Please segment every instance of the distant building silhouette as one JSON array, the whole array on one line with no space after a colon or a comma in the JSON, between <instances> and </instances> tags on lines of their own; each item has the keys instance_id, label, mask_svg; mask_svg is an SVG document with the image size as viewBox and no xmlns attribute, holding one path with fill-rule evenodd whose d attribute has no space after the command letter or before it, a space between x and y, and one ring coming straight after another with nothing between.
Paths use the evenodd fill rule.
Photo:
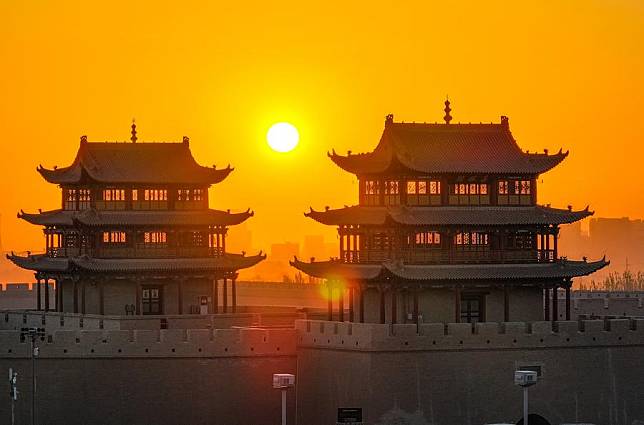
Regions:
<instances>
[{"instance_id":1,"label":"distant building silhouette","mask_svg":"<svg viewBox=\"0 0 644 425\"><path fill-rule=\"evenodd\" d=\"M269 257L271 261L288 261L294 257L299 256L299 243L295 242L285 242L283 243L275 243L271 245L271 252Z\"/></svg>"},{"instance_id":2,"label":"distant building silhouette","mask_svg":"<svg viewBox=\"0 0 644 425\"><path fill-rule=\"evenodd\" d=\"M644 270L644 221L640 219L631 219L627 217L613 218L598 217L589 219L588 233L583 232L580 223L575 223L563 226L561 230L560 247L562 255L573 257L582 257L595 258L605 255L611 259L611 265L596 275L595 279L601 279L609 273L614 271L620 273L628 269L635 272Z\"/></svg>"}]
</instances>

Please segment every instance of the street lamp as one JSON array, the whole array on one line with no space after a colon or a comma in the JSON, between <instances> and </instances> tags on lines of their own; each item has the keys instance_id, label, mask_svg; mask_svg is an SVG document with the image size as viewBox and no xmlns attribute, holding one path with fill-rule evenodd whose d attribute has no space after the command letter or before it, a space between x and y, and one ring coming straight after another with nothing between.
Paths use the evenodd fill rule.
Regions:
<instances>
[{"instance_id":1,"label":"street lamp","mask_svg":"<svg viewBox=\"0 0 644 425\"><path fill-rule=\"evenodd\" d=\"M528 425L528 387L536 384L538 377L537 372L528 370L517 370L514 374L514 383L519 386L523 388L523 416L524 418L523 425Z\"/></svg>"},{"instance_id":2,"label":"street lamp","mask_svg":"<svg viewBox=\"0 0 644 425\"><path fill-rule=\"evenodd\" d=\"M36 386L36 382L35 359L39 354L39 347L36 346L36 338L40 337L44 337L45 333L45 328L21 328L21 337L30 337L31 343L31 358L32 380L32 390L31 423L33 425L35 425L35 408Z\"/></svg>"},{"instance_id":3,"label":"street lamp","mask_svg":"<svg viewBox=\"0 0 644 425\"><path fill-rule=\"evenodd\" d=\"M273 388L282 390L281 391L282 421L282 425L287 425L286 403L287 399L287 389L295 386L295 375L291 374L273 374Z\"/></svg>"},{"instance_id":4,"label":"street lamp","mask_svg":"<svg viewBox=\"0 0 644 425\"><path fill-rule=\"evenodd\" d=\"M11 400L11 425L15 425L15 402L17 399L18 394L17 385L17 379L18 373L14 372L12 368L10 368L9 371L10 398Z\"/></svg>"}]
</instances>

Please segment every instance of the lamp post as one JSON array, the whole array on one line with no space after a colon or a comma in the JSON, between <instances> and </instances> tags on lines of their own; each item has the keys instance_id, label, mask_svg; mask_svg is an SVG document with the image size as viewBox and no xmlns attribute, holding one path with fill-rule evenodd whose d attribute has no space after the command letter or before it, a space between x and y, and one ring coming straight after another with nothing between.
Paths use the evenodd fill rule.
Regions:
<instances>
[{"instance_id":1,"label":"lamp post","mask_svg":"<svg viewBox=\"0 0 644 425\"><path fill-rule=\"evenodd\" d=\"M17 399L18 392L17 389L17 377L18 375L16 371L15 373L11 367L9 370L10 400L11 398L11 425L15 425L15 402Z\"/></svg>"},{"instance_id":2,"label":"lamp post","mask_svg":"<svg viewBox=\"0 0 644 425\"><path fill-rule=\"evenodd\" d=\"M288 388L294 387L295 383L295 375L291 374L273 374L273 388L281 390L281 405L282 425L287 425L287 415L286 411L287 403L287 392Z\"/></svg>"},{"instance_id":3,"label":"lamp post","mask_svg":"<svg viewBox=\"0 0 644 425\"><path fill-rule=\"evenodd\" d=\"M45 336L45 328L21 328L21 337L30 337L31 343L31 358L32 386L31 409L31 424L35 425L35 409L36 387L35 359L39 354L39 347L36 346L36 338Z\"/></svg>"},{"instance_id":4,"label":"lamp post","mask_svg":"<svg viewBox=\"0 0 644 425\"><path fill-rule=\"evenodd\" d=\"M528 425L528 387L536 384L538 377L537 372L528 370L517 370L514 374L514 383L519 386L523 388L523 425Z\"/></svg>"}]
</instances>

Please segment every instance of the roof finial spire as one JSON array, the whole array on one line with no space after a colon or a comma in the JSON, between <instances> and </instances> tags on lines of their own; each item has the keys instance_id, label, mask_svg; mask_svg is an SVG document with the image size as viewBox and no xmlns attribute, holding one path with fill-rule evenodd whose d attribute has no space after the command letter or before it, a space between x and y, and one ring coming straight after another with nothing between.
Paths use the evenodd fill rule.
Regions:
<instances>
[{"instance_id":1,"label":"roof finial spire","mask_svg":"<svg viewBox=\"0 0 644 425\"><path fill-rule=\"evenodd\" d=\"M451 111L449 98L450 97L446 96L445 107L444 109L445 113L444 119L446 124L450 124L451 119L452 121L452 117L450 114Z\"/></svg>"},{"instance_id":2,"label":"roof finial spire","mask_svg":"<svg viewBox=\"0 0 644 425\"><path fill-rule=\"evenodd\" d=\"M131 141L135 144L138 139L136 133L137 135L135 120L133 117L132 121L131 130Z\"/></svg>"}]
</instances>

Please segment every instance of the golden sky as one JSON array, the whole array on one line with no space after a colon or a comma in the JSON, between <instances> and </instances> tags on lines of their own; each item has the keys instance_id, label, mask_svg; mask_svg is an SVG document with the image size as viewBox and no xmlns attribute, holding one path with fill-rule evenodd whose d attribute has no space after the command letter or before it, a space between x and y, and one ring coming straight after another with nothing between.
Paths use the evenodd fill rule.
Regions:
<instances>
[{"instance_id":1,"label":"golden sky","mask_svg":"<svg viewBox=\"0 0 644 425\"><path fill-rule=\"evenodd\" d=\"M538 202L582 208L588 203L601 216L644 217L643 161L644 153L644 4L641 0L520 1L315 2L109 1L0 1L0 207L4 248L19 250L44 246L41 229L15 219L17 210L55 209L60 205L59 189L45 182L35 170L37 164L66 166L72 161L83 133L92 141L127 140L131 118L136 117L140 140L178 141L189 135L194 156L204 165L231 163L236 169L229 178L211 190L212 207L256 210L249 224L256 248L269 249L271 242L300 241L305 234L325 234L331 242L336 232L301 215L308 207L341 206L358 202L355 178L339 169L325 156L328 150L361 152L371 150L377 142L387 113L394 113L397 121L441 121L444 96L449 93L455 121L499 121L499 115L509 115L512 132L524 150L570 149L571 154L559 167L543 176ZM271 123L288 120L299 128L300 147L286 155L270 151L264 137Z\"/></svg>"}]
</instances>

